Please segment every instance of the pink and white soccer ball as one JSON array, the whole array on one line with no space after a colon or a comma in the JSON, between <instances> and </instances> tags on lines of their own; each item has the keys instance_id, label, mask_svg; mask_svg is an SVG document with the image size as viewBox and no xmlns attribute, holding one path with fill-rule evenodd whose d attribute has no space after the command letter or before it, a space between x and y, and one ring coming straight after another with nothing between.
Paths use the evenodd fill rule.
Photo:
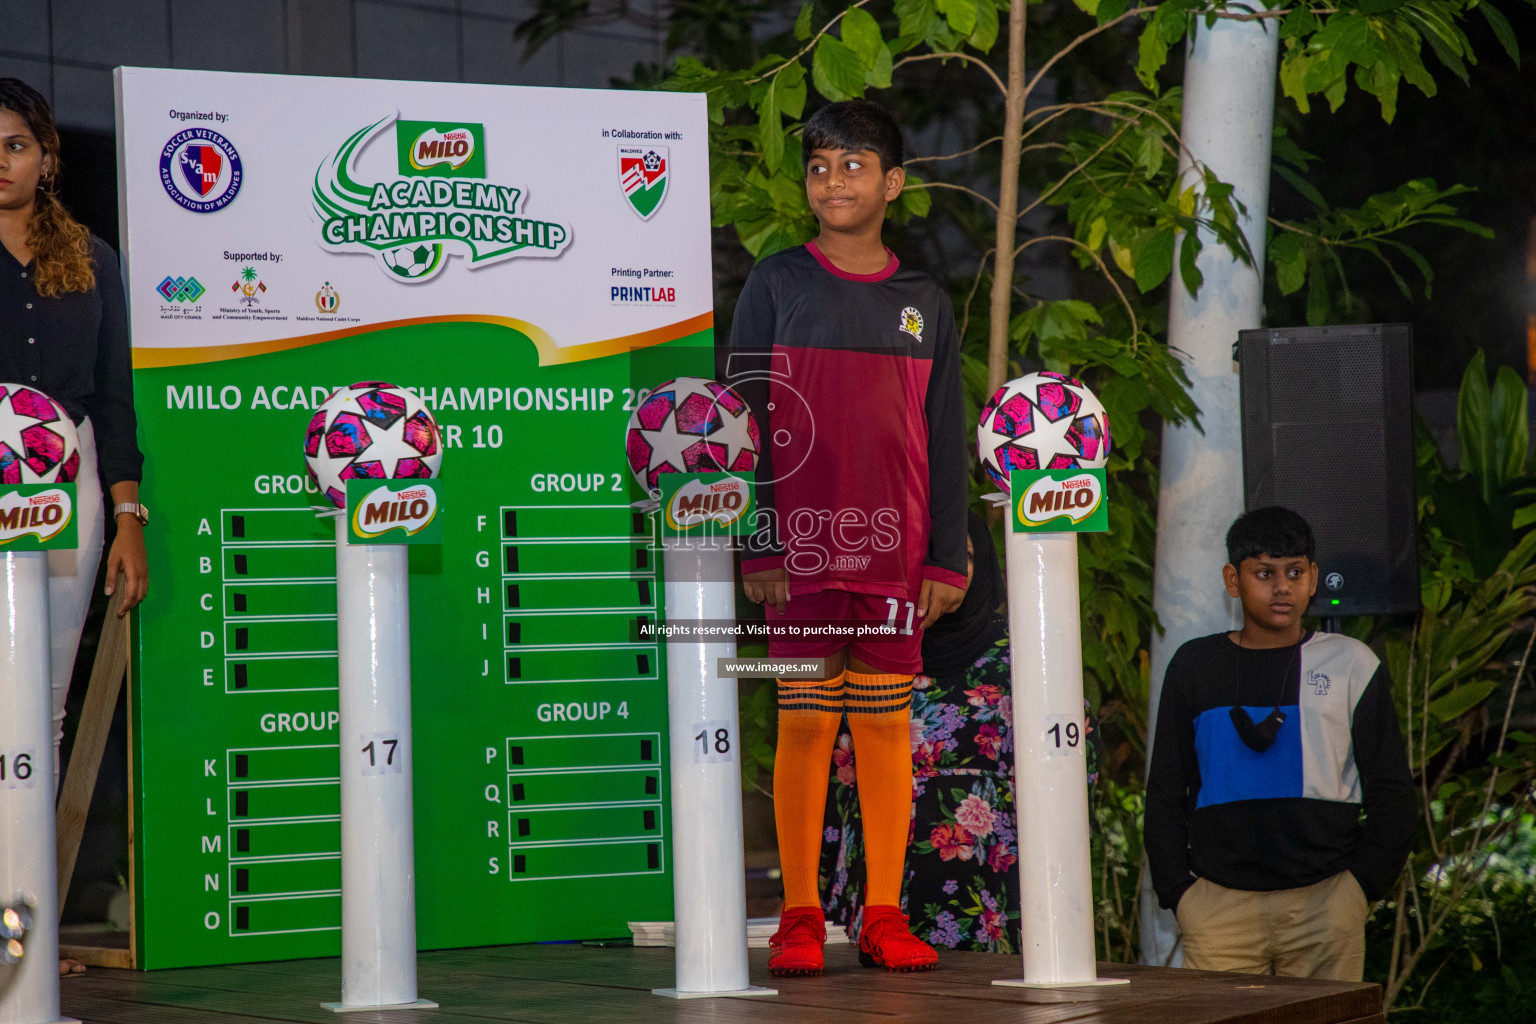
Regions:
<instances>
[{"instance_id":1,"label":"pink and white soccer ball","mask_svg":"<svg viewBox=\"0 0 1536 1024\"><path fill-rule=\"evenodd\" d=\"M37 389L18 384L0 383L0 484L68 483L76 480L80 465L79 443L76 427L67 412L51 398Z\"/></svg>"},{"instance_id":2,"label":"pink and white soccer ball","mask_svg":"<svg viewBox=\"0 0 1536 1024\"><path fill-rule=\"evenodd\" d=\"M626 454L629 466L646 492L659 493L659 477L667 472L747 472L755 468L760 452L758 427L748 406L735 392L720 383L700 377L679 377L655 386L631 413L626 434Z\"/></svg>"},{"instance_id":3,"label":"pink and white soccer ball","mask_svg":"<svg viewBox=\"0 0 1536 1024\"><path fill-rule=\"evenodd\" d=\"M1060 373L1041 371L1019 377L1001 386L982 410L977 433L979 456L989 477L1007 492L1012 469L1063 469L1104 467L1110 451L1110 429L1107 414L1098 399L1082 382Z\"/></svg>"},{"instance_id":4,"label":"pink and white soccer ball","mask_svg":"<svg viewBox=\"0 0 1536 1024\"><path fill-rule=\"evenodd\" d=\"M332 394L313 414L306 433L304 453L309 474L328 503L342 509L346 506L346 482L350 479L395 479L436 477L441 469L442 447L439 429L431 413L414 393L384 382L358 382Z\"/></svg>"}]
</instances>

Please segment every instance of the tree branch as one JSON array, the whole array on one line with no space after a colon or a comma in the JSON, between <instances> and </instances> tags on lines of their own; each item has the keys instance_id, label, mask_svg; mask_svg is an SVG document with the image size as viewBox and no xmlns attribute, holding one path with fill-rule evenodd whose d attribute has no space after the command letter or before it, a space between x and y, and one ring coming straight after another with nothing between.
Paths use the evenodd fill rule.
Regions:
<instances>
[{"instance_id":1,"label":"tree branch","mask_svg":"<svg viewBox=\"0 0 1536 1024\"><path fill-rule=\"evenodd\" d=\"M963 192L987 204L996 214L999 209L997 203L980 193L965 186L939 181L924 181L916 184L909 183L907 187L916 190L932 188L943 188Z\"/></svg>"},{"instance_id":2,"label":"tree branch","mask_svg":"<svg viewBox=\"0 0 1536 1024\"><path fill-rule=\"evenodd\" d=\"M1017 214L1017 218L1021 219L1043 203L1073 177L1100 156L1122 136L1131 126L1127 124L1112 136L1092 154L1086 158L1055 182L1024 209Z\"/></svg>"},{"instance_id":3,"label":"tree branch","mask_svg":"<svg viewBox=\"0 0 1536 1024\"><path fill-rule=\"evenodd\" d=\"M992 80L1002 94L1006 99L1007 93L1007 88L1003 81L991 67L979 58L960 52L931 52L929 53L907 56L896 62L893 66L893 72L906 64L935 59L956 59L975 64L982 68Z\"/></svg>"},{"instance_id":4,"label":"tree branch","mask_svg":"<svg viewBox=\"0 0 1536 1024\"><path fill-rule=\"evenodd\" d=\"M1095 261L1104 277L1116 292L1130 319L1132 334L1132 353L1138 352L1139 321L1133 308L1123 290L1110 273L1105 263L1097 252L1083 242L1069 236L1053 235L1036 236L1017 247L1014 254L1015 258L1026 249L1035 244L1048 241L1057 241L1064 242L1084 251Z\"/></svg>"},{"instance_id":5,"label":"tree branch","mask_svg":"<svg viewBox=\"0 0 1536 1024\"><path fill-rule=\"evenodd\" d=\"M975 153L993 143L1002 141L1002 136L994 136L968 149L951 154L941 155L911 157L904 161L906 165L925 162L934 162L955 159Z\"/></svg>"},{"instance_id":6,"label":"tree branch","mask_svg":"<svg viewBox=\"0 0 1536 1024\"><path fill-rule=\"evenodd\" d=\"M1079 46L1098 35L1111 29L1131 18L1155 11L1156 5L1136 7L1107 22L1081 34L1045 62L1024 87L1023 98L1026 104L1029 96L1045 74L1058 62Z\"/></svg>"},{"instance_id":7,"label":"tree branch","mask_svg":"<svg viewBox=\"0 0 1536 1024\"><path fill-rule=\"evenodd\" d=\"M745 85L753 85L771 78L784 68L799 61L804 55L812 50L822 36L826 35L851 9L865 7L872 0L857 0L834 16L831 20L809 39L803 48L786 61L761 75L746 81Z\"/></svg>"}]
</instances>

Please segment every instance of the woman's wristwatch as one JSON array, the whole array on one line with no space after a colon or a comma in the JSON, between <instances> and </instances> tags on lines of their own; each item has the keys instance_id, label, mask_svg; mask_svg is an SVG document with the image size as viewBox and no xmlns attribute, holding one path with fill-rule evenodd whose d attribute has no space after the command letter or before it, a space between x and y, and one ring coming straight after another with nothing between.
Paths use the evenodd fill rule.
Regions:
<instances>
[{"instance_id":1,"label":"woman's wristwatch","mask_svg":"<svg viewBox=\"0 0 1536 1024\"><path fill-rule=\"evenodd\" d=\"M124 514L131 514L140 522L141 526L147 526L149 519L149 511L146 506L136 503L120 503L113 506L113 520Z\"/></svg>"}]
</instances>

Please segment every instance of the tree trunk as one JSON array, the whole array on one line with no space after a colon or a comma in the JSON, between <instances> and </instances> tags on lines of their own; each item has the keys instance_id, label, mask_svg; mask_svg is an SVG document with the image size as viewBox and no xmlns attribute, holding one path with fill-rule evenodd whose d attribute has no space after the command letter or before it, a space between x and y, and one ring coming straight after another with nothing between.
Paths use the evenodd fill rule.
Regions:
<instances>
[{"instance_id":1,"label":"tree trunk","mask_svg":"<svg viewBox=\"0 0 1536 1024\"><path fill-rule=\"evenodd\" d=\"M989 329L988 394L994 392L1006 380L1008 367L1008 330L1011 310L1024 110L1025 64L1024 49L1027 7L1025 0L1013 0L1009 9L1007 92L1002 140L1000 187L995 239L994 272L990 296Z\"/></svg>"}]
</instances>

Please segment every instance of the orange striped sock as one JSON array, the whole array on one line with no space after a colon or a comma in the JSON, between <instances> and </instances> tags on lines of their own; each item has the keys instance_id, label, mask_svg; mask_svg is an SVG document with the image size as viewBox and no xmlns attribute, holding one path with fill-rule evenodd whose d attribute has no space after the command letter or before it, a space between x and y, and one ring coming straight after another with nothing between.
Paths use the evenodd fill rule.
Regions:
<instances>
[{"instance_id":1,"label":"orange striped sock","mask_svg":"<svg viewBox=\"0 0 1536 1024\"><path fill-rule=\"evenodd\" d=\"M899 906L912 807L912 764L910 740L911 675L902 674L870 674L848 671L845 698L855 752L857 789L864 830L867 879L865 906Z\"/></svg>"},{"instance_id":2,"label":"orange striped sock","mask_svg":"<svg viewBox=\"0 0 1536 1024\"><path fill-rule=\"evenodd\" d=\"M786 908L820 907L818 875L831 756L842 714L844 675L840 674L826 681L810 682L779 680L778 740L774 769L774 806Z\"/></svg>"}]
</instances>

